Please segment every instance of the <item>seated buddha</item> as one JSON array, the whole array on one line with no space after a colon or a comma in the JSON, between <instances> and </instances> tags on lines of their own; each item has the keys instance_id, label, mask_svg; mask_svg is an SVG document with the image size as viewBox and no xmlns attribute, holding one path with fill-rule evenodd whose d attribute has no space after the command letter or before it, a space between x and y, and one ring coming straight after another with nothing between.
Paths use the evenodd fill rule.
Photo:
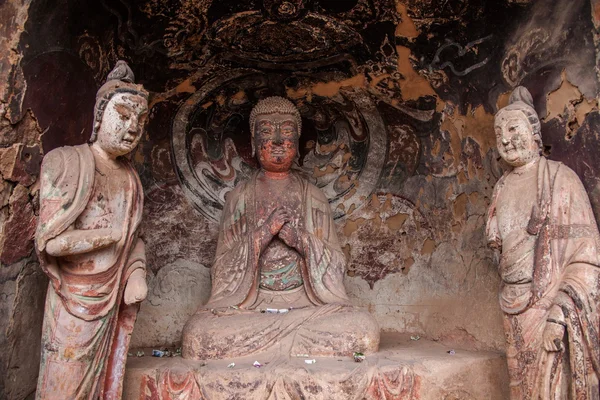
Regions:
<instances>
[{"instance_id":1,"label":"seated buddha","mask_svg":"<svg viewBox=\"0 0 600 400\"><path fill-rule=\"evenodd\" d=\"M319 189L291 169L298 152L301 123L300 113L290 101L280 97L269 97L258 102L250 114L253 156L257 154L260 168L250 179L239 183L227 197L221 221L216 256L211 272L212 290L208 303L199 309L186 324L183 331L183 358L200 360L234 358L274 350L287 355L332 356L350 356L355 352L372 353L378 350L380 334L377 322L369 313L350 304L343 282L346 266L346 261L338 240L328 201Z\"/></svg>"}]
</instances>

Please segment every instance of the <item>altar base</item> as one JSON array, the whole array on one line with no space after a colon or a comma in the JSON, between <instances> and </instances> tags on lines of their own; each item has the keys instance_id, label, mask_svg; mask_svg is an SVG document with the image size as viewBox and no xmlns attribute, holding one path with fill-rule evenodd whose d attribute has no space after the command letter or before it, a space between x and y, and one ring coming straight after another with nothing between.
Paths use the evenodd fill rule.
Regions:
<instances>
[{"instance_id":1,"label":"altar base","mask_svg":"<svg viewBox=\"0 0 600 400\"><path fill-rule=\"evenodd\" d=\"M509 397L507 368L504 356L499 353L454 349L454 354L448 353L452 349L439 343L423 339L414 342L408 335L383 334L380 352L367 356L363 362L357 363L350 357L315 358L315 364L308 364L304 361L313 357L284 357L275 353L252 357L203 362L186 360L181 358L129 357L124 388L124 399L158 399L162 400L181 399L242 399L246 400L317 399L329 400L333 399L464 400L504 400ZM258 368L252 365L256 361L263 365Z\"/></svg>"}]
</instances>

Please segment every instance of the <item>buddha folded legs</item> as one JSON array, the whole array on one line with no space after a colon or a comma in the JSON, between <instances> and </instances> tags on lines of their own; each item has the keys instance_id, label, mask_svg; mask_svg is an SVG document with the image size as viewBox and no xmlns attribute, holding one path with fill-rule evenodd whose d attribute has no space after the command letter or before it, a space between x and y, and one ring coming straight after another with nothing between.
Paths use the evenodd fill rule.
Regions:
<instances>
[{"instance_id":1,"label":"buddha folded legs","mask_svg":"<svg viewBox=\"0 0 600 400\"><path fill-rule=\"evenodd\" d=\"M336 356L347 356L356 351L370 353L377 352L379 341L379 328L373 317L368 312L359 310L351 306L329 304L321 306L293 309L284 314L262 313L256 310L234 310L214 311L206 310L198 312L187 324L184 334L184 357L198 360L233 358L251 355L266 351L273 350L285 355Z\"/></svg>"},{"instance_id":2,"label":"buddha folded legs","mask_svg":"<svg viewBox=\"0 0 600 400\"><path fill-rule=\"evenodd\" d=\"M215 261L211 271L212 287L210 301L187 322L183 334L183 357L195 359L216 359L243 356L274 349L293 355L333 356L350 355L354 352L377 352L379 343L379 326L370 314L350 304L343 284L346 262L338 241L328 202L320 190L290 169L297 153L300 124L300 116L293 104L283 98L269 98L260 102L250 115L253 137L253 148L257 149L261 169L249 180L241 183L229 194L223 212ZM283 313L266 313L267 309L288 310Z\"/></svg>"}]
</instances>

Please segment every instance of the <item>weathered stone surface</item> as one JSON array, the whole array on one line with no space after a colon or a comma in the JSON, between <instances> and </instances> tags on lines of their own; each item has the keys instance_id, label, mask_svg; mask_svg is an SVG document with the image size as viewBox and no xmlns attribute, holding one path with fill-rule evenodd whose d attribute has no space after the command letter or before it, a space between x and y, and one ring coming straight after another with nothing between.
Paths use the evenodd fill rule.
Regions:
<instances>
[{"instance_id":1,"label":"weathered stone surface","mask_svg":"<svg viewBox=\"0 0 600 400\"><path fill-rule=\"evenodd\" d=\"M5 222L0 243L0 261L4 264L12 264L29 255L33 250L33 239L37 222L37 218L34 213L32 204L31 204L28 190L25 186L17 185L13 191L9 201L9 219Z\"/></svg>"},{"instance_id":2,"label":"weathered stone surface","mask_svg":"<svg viewBox=\"0 0 600 400\"><path fill-rule=\"evenodd\" d=\"M16 144L11 147L0 149L0 173L5 180L20 183L21 185L28 186L35 182L40 168L42 158L39 146L25 146L22 144Z\"/></svg>"},{"instance_id":3,"label":"weathered stone surface","mask_svg":"<svg viewBox=\"0 0 600 400\"><path fill-rule=\"evenodd\" d=\"M0 209L1 209L9 204L10 197L13 189L15 185L7 181L2 180L0 184ZM2 226L4 226L3 223Z\"/></svg>"},{"instance_id":4,"label":"weathered stone surface","mask_svg":"<svg viewBox=\"0 0 600 400\"><path fill-rule=\"evenodd\" d=\"M159 348L164 346L173 347L180 347L182 330L185 323L197 310L201 305L207 302L210 291L210 270L203 265L180 258L162 267L155 276L150 276L148 284L149 290L147 299L141 306L135 329L131 341L131 347L150 347Z\"/></svg>"},{"instance_id":5,"label":"weathered stone surface","mask_svg":"<svg viewBox=\"0 0 600 400\"><path fill-rule=\"evenodd\" d=\"M173 263L177 260L185 260L196 265L210 265L216 251L216 244L218 233L217 224L205 218L196 211L191 203L185 198L180 187L169 185L150 185L145 193L144 217L142 223L143 237L152 245L147 247L147 256L148 268L156 274L165 266Z\"/></svg>"},{"instance_id":6,"label":"weathered stone surface","mask_svg":"<svg viewBox=\"0 0 600 400\"><path fill-rule=\"evenodd\" d=\"M3 22L0 26L0 47L1 51L4 56L0 57L0 117L4 118L6 115L13 124L21 118L21 104L26 85L23 78L20 64L23 56L21 52L17 51L21 39L21 35L25 28L24 26L29 15L28 13L31 0L18 0L14 1L3 2L0 6L0 17Z\"/></svg>"},{"instance_id":7,"label":"weathered stone surface","mask_svg":"<svg viewBox=\"0 0 600 400\"><path fill-rule=\"evenodd\" d=\"M11 310L10 322L7 328L6 333L10 345L8 367L5 384L6 397L12 399L22 399L35 392L36 386L36 378L38 373L40 353L40 340L44 310L44 301L48 280L41 270L38 261L27 260L16 281L16 288L14 300Z\"/></svg>"},{"instance_id":8,"label":"weathered stone surface","mask_svg":"<svg viewBox=\"0 0 600 400\"><path fill-rule=\"evenodd\" d=\"M408 335L384 334L380 353L368 357L359 365L350 357L329 359L316 357L314 364L307 365L304 361L305 357L282 359L268 355L258 360L263 366L256 369L252 363L258 359L250 357L206 362L194 362L179 358L129 357L124 394L124 399L131 400L144 399L148 396L164 400L175 399L185 395L196 399L201 394L207 399L221 399L232 393L245 399L260 400L283 396L291 398L331 399L360 398L368 399L431 400L473 400L478 399L505 400L508 395L507 376L505 360L498 352L476 352L454 348L454 354L449 354L450 348L424 339L417 341L411 340ZM236 366L227 368L232 361Z\"/></svg>"}]
</instances>

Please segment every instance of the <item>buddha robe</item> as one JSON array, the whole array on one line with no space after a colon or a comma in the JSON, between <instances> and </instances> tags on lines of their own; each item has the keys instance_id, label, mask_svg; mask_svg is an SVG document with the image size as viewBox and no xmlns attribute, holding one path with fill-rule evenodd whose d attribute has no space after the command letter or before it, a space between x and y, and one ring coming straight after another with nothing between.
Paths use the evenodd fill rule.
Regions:
<instances>
[{"instance_id":1,"label":"buddha robe","mask_svg":"<svg viewBox=\"0 0 600 400\"><path fill-rule=\"evenodd\" d=\"M511 399L555 400L569 398L578 399L599 399L600 354L598 305L600 300L600 236L587 194L577 175L563 164L542 158L537 166L537 176L530 192L522 191L523 195L535 196L530 217L525 227L501 237L498 216L498 201L504 192L507 173L496 185L487 219L487 237L492 246L503 249L498 270L502 280L500 292L500 305L504 313L504 325L507 342L507 356L511 386ZM550 308L556 304L562 309L566 324L562 352L546 352L543 343L543 335Z\"/></svg>"},{"instance_id":2,"label":"buddha robe","mask_svg":"<svg viewBox=\"0 0 600 400\"><path fill-rule=\"evenodd\" d=\"M136 268L145 268L144 242L138 237L143 202L141 183L133 167L124 160L124 171L120 176L124 177L123 197L112 203L109 212L101 181L105 184L112 177L100 173L96 167L94 157L88 144L79 146L58 148L47 154L42 164L40 197L41 201L40 215L36 237L36 246L42 269L50 278L45 307L42 341L42 356L37 391L37 399L119 399L130 337L139 305L125 305L122 300L126 281ZM78 229L94 229L95 224L101 227L121 228L122 239L102 250L101 256L95 251L74 256L54 257L46 252L46 243L73 225ZM97 265L103 265L98 273Z\"/></svg>"},{"instance_id":3,"label":"buddha robe","mask_svg":"<svg viewBox=\"0 0 600 400\"><path fill-rule=\"evenodd\" d=\"M297 226L305 234L301 236L303 256L298 258L301 280L292 274L291 290L273 291L264 288L275 286L272 281L274 274L267 269L262 255L253 234L260 224L256 208L262 194L257 192L257 175L239 185L228 195L221 221L216 258L211 270L212 288L210 299L186 324L183 334L183 358L204 359L219 359L249 355L275 348L286 354L308 354L316 356L350 355L354 352L376 352L379 344L379 330L377 322L369 313L350 305L343 283L347 263L338 241L328 201L319 189L294 173L292 177L301 191L301 201ZM264 314L265 308L290 308L286 314Z\"/></svg>"}]
</instances>

